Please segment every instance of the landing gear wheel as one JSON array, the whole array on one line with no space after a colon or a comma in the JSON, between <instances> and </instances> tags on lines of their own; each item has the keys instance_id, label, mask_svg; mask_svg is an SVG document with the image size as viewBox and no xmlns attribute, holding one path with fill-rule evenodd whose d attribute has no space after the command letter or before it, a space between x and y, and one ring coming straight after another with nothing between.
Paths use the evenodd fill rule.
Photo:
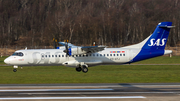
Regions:
<instances>
[{"instance_id":1,"label":"landing gear wheel","mask_svg":"<svg viewBox=\"0 0 180 101\"><path fill-rule=\"evenodd\" d=\"M13 69L14 72L18 71L16 70L18 69Z\"/></svg>"},{"instance_id":2,"label":"landing gear wheel","mask_svg":"<svg viewBox=\"0 0 180 101\"><path fill-rule=\"evenodd\" d=\"M80 72L82 70L81 67L77 67L76 70L78 72Z\"/></svg>"},{"instance_id":3,"label":"landing gear wheel","mask_svg":"<svg viewBox=\"0 0 180 101\"><path fill-rule=\"evenodd\" d=\"M88 68L85 66L83 66L82 70L85 74L86 73L88 72Z\"/></svg>"}]
</instances>

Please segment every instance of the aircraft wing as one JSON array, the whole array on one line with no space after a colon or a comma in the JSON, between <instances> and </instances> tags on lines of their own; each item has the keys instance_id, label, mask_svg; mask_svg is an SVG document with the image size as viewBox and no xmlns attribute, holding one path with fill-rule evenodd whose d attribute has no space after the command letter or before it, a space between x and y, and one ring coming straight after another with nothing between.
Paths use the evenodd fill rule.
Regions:
<instances>
[{"instance_id":1,"label":"aircraft wing","mask_svg":"<svg viewBox=\"0 0 180 101\"><path fill-rule=\"evenodd\" d=\"M78 51L78 54L93 53L98 52L103 50L105 50L103 49L107 47L102 45L96 46L81 46L83 47L79 46L76 46L70 43L68 43L68 46L70 46L72 51L72 52L76 52L74 53L75 55ZM64 42L60 42L58 43L64 46L67 44ZM79 49L81 50L77 50L77 48ZM82 50L82 52L79 51Z\"/></svg>"},{"instance_id":2,"label":"aircraft wing","mask_svg":"<svg viewBox=\"0 0 180 101\"><path fill-rule=\"evenodd\" d=\"M86 47L82 47L80 48L88 53L93 53L98 52L104 50L104 48L107 46L84 46Z\"/></svg>"}]
</instances>

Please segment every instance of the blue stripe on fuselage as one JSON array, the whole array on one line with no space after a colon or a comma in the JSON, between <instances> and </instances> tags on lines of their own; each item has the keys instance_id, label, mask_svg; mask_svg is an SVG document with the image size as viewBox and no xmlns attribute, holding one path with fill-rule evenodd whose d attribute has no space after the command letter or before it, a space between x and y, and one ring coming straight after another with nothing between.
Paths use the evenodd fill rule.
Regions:
<instances>
[{"instance_id":1,"label":"blue stripe on fuselage","mask_svg":"<svg viewBox=\"0 0 180 101\"><path fill-rule=\"evenodd\" d=\"M164 50L150 50L142 49L136 57L132 60L130 61L133 62L134 62L147 59L155 57L164 55Z\"/></svg>"}]
</instances>

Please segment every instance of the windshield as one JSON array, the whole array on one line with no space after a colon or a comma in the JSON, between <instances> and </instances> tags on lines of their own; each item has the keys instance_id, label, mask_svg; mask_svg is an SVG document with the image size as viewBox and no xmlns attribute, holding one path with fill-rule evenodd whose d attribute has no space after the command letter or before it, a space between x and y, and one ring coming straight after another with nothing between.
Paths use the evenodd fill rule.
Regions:
<instances>
[{"instance_id":1,"label":"windshield","mask_svg":"<svg viewBox=\"0 0 180 101\"><path fill-rule=\"evenodd\" d=\"M21 52L16 52L11 55L13 56L23 56L23 53Z\"/></svg>"}]
</instances>

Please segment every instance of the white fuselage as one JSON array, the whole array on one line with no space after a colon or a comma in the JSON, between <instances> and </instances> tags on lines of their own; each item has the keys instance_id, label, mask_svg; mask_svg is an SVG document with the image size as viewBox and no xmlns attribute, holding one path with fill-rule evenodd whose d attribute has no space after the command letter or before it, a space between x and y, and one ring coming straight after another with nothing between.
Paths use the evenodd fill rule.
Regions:
<instances>
[{"instance_id":1,"label":"white fuselage","mask_svg":"<svg viewBox=\"0 0 180 101\"><path fill-rule=\"evenodd\" d=\"M81 64L85 64L89 66L93 65L104 64L122 64L130 62L136 55L138 52L139 54L140 49L133 49L133 52L131 49L121 48L105 48L104 50L96 53L91 53L82 55L78 55L66 56L66 53L63 52L63 49L45 49L23 50L19 50L15 52L22 52L23 54L23 56L13 56L13 55L9 57L5 60L7 64L12 65L22 66L39 65L63 65L71 67L77 67L77 65Z\"/></svg>"}]
</instances>

